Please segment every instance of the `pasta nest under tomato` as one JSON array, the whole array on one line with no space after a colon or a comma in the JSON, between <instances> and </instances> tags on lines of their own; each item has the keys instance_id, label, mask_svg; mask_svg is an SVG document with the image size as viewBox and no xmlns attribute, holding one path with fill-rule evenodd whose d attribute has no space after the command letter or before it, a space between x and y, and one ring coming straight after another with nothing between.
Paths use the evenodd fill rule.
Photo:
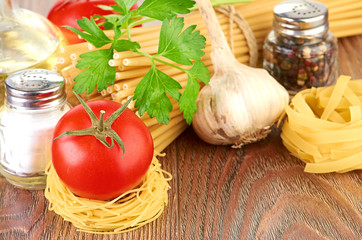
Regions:
<instances>
[{"instance_id":1,"label":"pasta nest under tomato","mask_svg":"<svg viewBox=\"0 0 362 240\"><path fill-rule=\"evenodd\" d=\"M91 233L109 234L122 233L134 230L143 226L153 221L159 217L168 203L168 191L170 188L169 182L172 178L171 174L161 168L159 160L154 156L151 164L142 182L138 187L127 192L112 200L108 201L92 200L76 196L63 184L57 175L53 165L50 163L47 169L47 183L45 191L45 196L49 202L49 209L61 216L67 221L71 222L78 230Z\"/></svg>"}]
</instances>

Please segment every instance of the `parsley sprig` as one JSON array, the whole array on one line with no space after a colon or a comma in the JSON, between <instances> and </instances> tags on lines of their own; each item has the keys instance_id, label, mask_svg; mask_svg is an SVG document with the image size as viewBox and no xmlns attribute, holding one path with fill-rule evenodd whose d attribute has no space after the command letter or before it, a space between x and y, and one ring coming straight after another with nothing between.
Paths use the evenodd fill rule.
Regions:
<instances>
[{"instance_id":1,"label":"parsley sprig","mask_svg":"<svg viewBox=\"0 0 362 240\"><path fill-rule=\"evenodd\" d=\"M192 25L184 29L184 18L176 15L189 13L195 2L191 0L145 0L138 9L130 10L137 0L115 0L116 5L101 8L110 9L120 13L104 16L94 16L98 18L105 18L104 29L113 29L114 33L113 39L106 36L103 30L99 28L93 17L80 19L77 22L82 31L72 27L67 27L97 48L104 47L94 51L81 54L76 67L85 71L77 75L75 79L74 91L78 93L91 93L96 88L99 92L114 84L116 69L108 64L109 60L113 58L114 51L131 51L150 58L152 64L148 72L137 86L134 93L135 105L138 109L140 115L148 113L151 118L155 116L159 123L167 124L170 119L169 113L173 107L168 95L179 102L180 108L186 121L190 124L196 109L196 100L200 87L199 81L208 84L211 76L200 58L205 54L203 50L205 46L205 37L201 35L199 31L195 31L196 26ZM159 39L158 51L154 56L141 51L140 43L132 41L131 29L140 24L156 20L162 21ZM156 62L160 62L175 68L187 74L188 80L185 89L181 94L182 87L177 81L160 70ZM163 61L164 57L172 61Z\"/></svg>"}]
</instances>

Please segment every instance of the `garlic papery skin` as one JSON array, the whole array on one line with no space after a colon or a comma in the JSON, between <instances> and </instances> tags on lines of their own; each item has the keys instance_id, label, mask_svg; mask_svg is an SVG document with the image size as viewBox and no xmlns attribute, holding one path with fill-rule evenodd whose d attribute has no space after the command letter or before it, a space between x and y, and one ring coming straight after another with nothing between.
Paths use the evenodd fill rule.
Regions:
<instances>
[{"instance_id":1,"label":"garlic papery skin","mask_svg":"<svg viewBox=\"0 0 362 240\"><path fill-rule=\"evenodd\" d=\"M222 69L214 63L215 69L215 74L211 79L209 85L202 88L197 99L197 110L192 123L194 130L201 139L211 144L222 145L228 145L233 144L233 147L240 147L245 144L257 141L264 138L269 134L271 127L284 111L285 104L289 102L289 95L285 88L281 85L263 69L252 68L242 64L233 59L233 62L228 66L223 65Z\"/></svg>"}]
</instances>

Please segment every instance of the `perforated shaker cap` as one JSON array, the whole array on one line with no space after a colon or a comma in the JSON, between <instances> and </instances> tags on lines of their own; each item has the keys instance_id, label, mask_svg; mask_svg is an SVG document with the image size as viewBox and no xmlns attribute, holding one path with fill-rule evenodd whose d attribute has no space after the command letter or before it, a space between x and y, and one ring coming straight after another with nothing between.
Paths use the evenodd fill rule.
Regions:
<instances>
[{"instance_id":1,"label":"perforated shaker cap","mask_svg":"<svg viewBox=\"0 0 362 240\"><path fill-rule=\"evenodd\" d=\"M5 81L6 91L6 103L10 106L22 110L38 110L47 109L64 104L66 100L66 97L64 85L64 78L60 74L53 71L42 69L31 69L29 70L25 70L14 73L7 77Z\"/></svg>"},{"instance_id":2,"label":"perforated shaker cap","mask_svg":"<svg viewBox=\"0 0 362 240\"><path fill-rule=\"evenodd\" d=\"M297 37L309 38L314 37L319 37L326 33L329 27L328 20L328 10L326 6L320 2L307 0L291 0L284 2L280 3L274 7L274 22L273 20L274 29L279 32L286 35Z\"/></svg>"}]
</instances>

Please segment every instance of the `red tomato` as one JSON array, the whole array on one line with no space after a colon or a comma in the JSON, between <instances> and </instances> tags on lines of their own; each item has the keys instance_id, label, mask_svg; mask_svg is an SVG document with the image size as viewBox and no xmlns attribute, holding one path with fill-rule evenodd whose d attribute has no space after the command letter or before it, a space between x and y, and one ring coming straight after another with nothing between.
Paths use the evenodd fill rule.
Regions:
<instances>
[{"instance_id":1,"label":"red tomato","mask_svg":"<svg viewBox=\"0 0 362 240\"><path fill-rule=\"evenodd\" d=\"M52 161L55 169L59 177L68 188L75 194L85 198L101 200L110 200L135 187L141 182L149 167L153 158L154 148L153 141L149 130L145 125L130 109L126 108L124 112L114 121L111 127L120 137L124 143L125 151L124 155L120 146L115 142L113 148L108 148L104 145L95 137L90 135L82 136L63 136L53 141L52 146ZM67 131L74 130L79 130L91 127L91 120L81 104L69 111L60 119L55 128L54 133L54 138ZM104 119L106 119L122 105L119 103L107 100L95 100L87 103L99 119L101 109L105 111Z\"/></svg>"},{"instance_id":2,"label":"red tomato","mask_svg":"<svg viewBox=\"0 0 362 240\"><path fill-rule=\"evenodd\" d=\"M76 21L81 18L85 17L89 18L95 14L102 15L107 15L116 13L117 12L103 10L97 7L97 5L116 5L115 0L58 0L53 6L48 14L48 19L52 22L59 27L62 32L67 40L69 44L73 44L81 42L84 42L84 40L78 38L77 34L65 28L64 26L71 26L80 29ZM131 9L137 8L137 5L134 5Z\"/></svg>"}]
</instances>

